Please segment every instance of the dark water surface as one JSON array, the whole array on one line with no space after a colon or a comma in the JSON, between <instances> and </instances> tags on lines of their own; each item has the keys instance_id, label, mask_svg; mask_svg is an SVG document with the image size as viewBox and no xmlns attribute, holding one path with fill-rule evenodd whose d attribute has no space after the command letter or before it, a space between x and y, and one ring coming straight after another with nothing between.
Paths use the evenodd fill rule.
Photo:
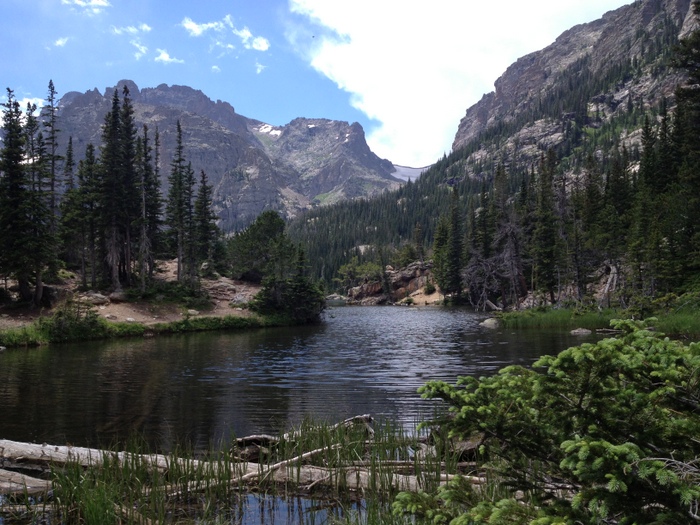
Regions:
<instances>
[{"instance_id":1,"label":"dark water surface","mask_svg":"<svg viewBox=\"0 0 700 525\"><path fill-rule=\"evenodd\" d=\"M183 444L204 448L235 436L284 431L308 417L333 422L355 415L367 413L412 427L417 421L431 415L438 402L421 400L415 390L431 378L453 382L459 375L486 375L512 363L528 365L542 354L556 353L583 340L558 332L487 330L477 324L485 317L457 308L344 307L329 310L324 324L312 327L200 334L56 346L0 353L0 439L91 446L110 445L134 432L164 451Z\"/></svg>"}]
</instances>

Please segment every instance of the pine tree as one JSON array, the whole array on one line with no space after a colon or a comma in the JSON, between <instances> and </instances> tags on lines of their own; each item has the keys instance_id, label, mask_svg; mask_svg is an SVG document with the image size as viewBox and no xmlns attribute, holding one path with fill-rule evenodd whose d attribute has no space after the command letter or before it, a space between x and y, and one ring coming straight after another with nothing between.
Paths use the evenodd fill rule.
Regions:
<instances>
[{"instance_id":1,"label":"pine tree","mask_svg":"<svg viewBox=\"0 0 700 525\"><path fill-rule=\"evenodd\" d=\"M217 215L212 212L213 198L213 187L209 185L206 173L202 170L200 174L200 178L194 205L194 227L195 231L194 240L195 245L196 259L199 263L212 260L215 246L218 236L218 228L216 224Z\"/></svg>"},{"instance_id":2,"label":"pine tree","mask_svg":"<svg viewBox=\"0 0 700 525\"><path fill-rule=\"evenodd\" d=\"M186 161L182 137L182 130L179 120L177 126L177 134L175 154L171 163L171 172L168 180L170 184L166 206L166 224L170 231L172 241L174 242L177 256L177 272L178 282L185 282L191 285L195 284L197 274L194 241L195 234L194 225L194 174L191 164Z\"/></svg>"},{"instance_id":3,"label":"pine tree","mask_svg":"<svg viewBox=\"0 0 700 525\"><path fill-rule=\"evenodd\" d=\"M133 254L134 240L139 236L133 232L139 220L141 207L139 185L137 170L136 146L137 130L134 118L134 111L128 87L124 85L122 91L122 101L119 122L119 152L120 160L119 181L121 196L119 220L120 235L124 240L120 257L120 269L121 281L129 286L131 277L132 263L135 258Z\"/></svg>"},{"instance_id":4,"label":"pine tree","mask_svg":"<svg viewBox=\"0 0 700 525\"><path fill-rule=\"evenodd\" d=\"M120 144L121 118L120 103L118 91L116 89L113 94L111 110L106 114L102 134L102 142L100 158L101 182L100 194L101 200L100 205L102 226L105 232L104 236L105 246L105 258L107 273L106 277L115 291L121 291L122 287L120 272L120 262L124 240L120 227L122 215L121 207L123 194L121 181L122 167L122 160Z\"/></svg>"},{"instance_id":5,"label":"pine tree","mask_svg":"<svg viewBox=\"0 0 700 525\"><path fill-rule=\"evenodd\" d=\"M42 305L44 287L43 276L48 266L54 261L56 244L52 233L47 181L49 177L47 150L33 104L28 104L24 118L12 91L9 88L3 119L4 137L0 168L2 172L0 195L0 266L4 275L14 275L18 281L21 300L33 301L34 307ZM29 285L33 277L34 283L34 294Z\"/></svg>"},{"instance_id":6,"label":"pine tree","mask_svg":"<svg viewBox=\"0 0 700 525\"><path fill-rule=\"evenodd\" d=\"M558 232L557 220L554 208L554 193L553 184L557 161L555 152L551 149L541 158L537 182L537 205L535 213L535 225L532 240L533 270L535 287L547 293L552 304L556 301L555 289L558 283L558 267L559 263Z\"/></svg>"},{"instance_id":7,"label":"pine tree","mask_svg":"<svg viewBox=\"0 0 700 525\"><path fill-rule=\"evenodd\" d=\"M48 85L48 92L45 104L42 109L42 113L44 118L44 127L46 131L46 145L48 152L49 205L51 217L51 221L50 228L52 236L58 236L58 222L58 165L62 158L58 153L58 137L60 130L58 127L58 107L57 92L51 79ZM53 267L53 271L57 270Z\"/></svg>"},{"instance_id":8,"label":"pine tree","mask_svg":"<svg viewBox=\"0 0 700 525\"><path fill-rule=\"evenodd\" d=\"M443 294L451 296L451 300L457 303L461 301L462 285L461 269L462 271L463 241L464 236L463 227L463 220L460 208L459 194L455 187L452 192L452 196L449 219L449 233L445 261L445 286L443 289Z\"/></svg>"},{"instance_id":9,"label":"pine tree","mask_svg":"<svg viewBox=\"0 0 700 525\"><path fill-rule=\"evenodd\" d=\"M433 254L434 274L437 285L443 293L447 285L446 270L447 264L446 260L449 237L449 223L446 215L440 215L435 231L433 247Z\"/></svg>"},{"instance_id":10,"label":"pine tree","mask_svg":"<svg viewBox=\"0 0 700 525\"><path fill-rule=\"evenodd\" d=\"M148 261L148 273L149 279L152 279L155 271L155 254L158 254L162 248L162 234L161 230L163 221L163 199L161 195L160 178L160 151L161 147L159 130L156 126L154 141L154 164L152 170L147 170L145 174L146 212L146 231L150 244L150 255ZM146 128L144 128L144 137L145 133Z\"/></svg>"},{"instance_id":11,"label":"pine tree","mask_svg":"<svg viewBox=\"0 0 700 525\"><path fill-rule=\"evenodd\" d=\"M102 171L95 156L95 148L91 143L86 146L85 158L79 162L78 173L78 194L77 198L78 208L77 220L80 226L80 233L82 241L81 254L81 264L83 279L83 287L87 289L87 267L90 267L90 285L93 289L97 288L99 272L98 255L105 231L102 227L102 221L103 213L101 209L103 183L101 179Z\"/></svg>"},{"instance_id":12,"label":"pine tree","mask_svg":"<svg viewBox=\"0 0 700 525\"><path fill-rule=\"evenodd\" d=\"M681 40L674 57L674 65L688 72L688 78L685 85L680 86L676 89L677 111L676 125L678 129L677 140L682 140L680 147L683 159L679 169L679 187L674 204L675 208L680 214L681 228L677 228L681 238L680 254L682 275L694 277L700 269L700 91L698 87L700 83L700 30L697 29ZM695 19L700 21L700 0L693 0L692 4Z\"/></svg>"},{"instance_id":13,"label":"pine tree","mask_svg":"<svg viewBox=\"0 0 700 525\"><path fill-rule=\"evenodd\" d=\"M7 102L2 104L5 109L3 116L3 145L0 155L0 170L2 174L0 192L0 271L5 276L15 276L19 285L20 298L24 301L29 301L32 297L30 286L30 270L32 266L31 255L25 248L25 242L32 229L29 206L31 191L26 174L25 155L25 136L22 123L22 113L12 90L7 88Z\"/></svg>"}]
</instances>

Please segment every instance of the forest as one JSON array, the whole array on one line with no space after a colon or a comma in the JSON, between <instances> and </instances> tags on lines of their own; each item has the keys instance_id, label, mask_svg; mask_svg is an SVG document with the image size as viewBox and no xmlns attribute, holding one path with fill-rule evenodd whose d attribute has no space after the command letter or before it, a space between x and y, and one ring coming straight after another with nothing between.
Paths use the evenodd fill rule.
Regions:
<instances>
[{"instance_id":1,"label":"forest","mask_svg":"<svg viewBox=\"0 0 700 525\"><path fill-rule=\"evenodd\" d=\"M535 304L592 304L593 293L604 294L604 306L631 308L639 315L648 314L651 302L663 296L697 291L700 239L698 230L700 177L699 102L698 98L700 37L696 31L679 43L673 43L679 29L669 22L661 33L648 39L643 57L615 64L594 75L586 57L562 74L552 89L525 113L506 123L496 123L469 144L441 158L416 181L374 199L347 202L309 212L290 223L290 236L307 244L315 276L340 293L372 276L387 264L400 266L409 260L426 256L433 260L435 280L448 299L483 309L487 301L504 308L517 308L528 294L535 296ZM660 76L682 71L687 76L671 96L649 106L629 95L608 120L598 115L600 94L644 72ZM477 150L490 151L526 121L560 121L564 138L554 146L541 149L538 159L525 163L511 150L499 156L480 156L477 164L467 159ZM639 129L640 140L624 141L620 139Z\"/></svg>"},{"instance_id":2,"label":"forest","mask_svg":"<svg viewBox=\"0 0 700 525\"><path fill-rule=\"evenodd\" d=\"M220 272L263 284L261 293L249 306L263 315L280 315L295 323L317 321L323 308L323 296L307 275L306 252L287 238L284 222L276 213L262 215L251 227L225 240L212 209L212 188L203 169L197 176L183 145L181 124L177 121L177 140L167 179L167 191L161 188L160 130L137 129L128 87L114 92L111 109L104 118L100 145L87 144L84 158L75 164L72 136L64 153L58 151L58 136L61 131L56 87L50 80L45 103L39 113L31 102L23 112L9 87L3 113L3 140L0 152L0 275L5 285L0 290L0 302L42 308L55 306L56 299L52 285L60 282L68 272L78 273L83 290L105 290L131 297L148 298L155 290L159 259L177 260L177 284L166 291L176 299L201 296L200 277Z\"/></svg>"}]
</instances>

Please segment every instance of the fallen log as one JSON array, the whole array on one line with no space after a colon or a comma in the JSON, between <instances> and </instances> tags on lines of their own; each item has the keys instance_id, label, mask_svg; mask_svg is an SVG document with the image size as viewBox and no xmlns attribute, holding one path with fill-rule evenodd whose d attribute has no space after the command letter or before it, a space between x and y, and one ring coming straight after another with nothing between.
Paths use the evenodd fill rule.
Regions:
<instances>
[{"instance_id":1,"label":"fallen log","mask_svg":"<svg viewBox=\"0 0 700 525\"><path fill-rule=\"evenodd\" d=\"M0 469L0 494L26 494L33 495L48 492L51 488L51 482L4 469Z\"/></svg>"}]
</instances>

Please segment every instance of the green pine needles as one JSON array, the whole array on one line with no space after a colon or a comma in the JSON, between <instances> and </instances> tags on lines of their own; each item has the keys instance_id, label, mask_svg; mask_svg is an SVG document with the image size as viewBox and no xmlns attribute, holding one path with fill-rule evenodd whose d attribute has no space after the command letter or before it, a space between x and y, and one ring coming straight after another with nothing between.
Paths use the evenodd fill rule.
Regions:
<instances>
[{"instance_id":1,"label":"green pine needles","mask_svg":"<svg viewBox=\"0 0 700 525\"><path fill-rule=\"evenodd\" d=\"M700 498L700 442L700 343L684 344L647 329L643 321L613 321L612 326L625 332L619 337L568 349L558 355L541 357L533 370L517 366L506 367L497 375L486 378L463 377L453 386L437 380L420 389L424 397L444 400L452 408L449 416L430 423L447 429L452 437L482 436L479 468L489 475L491 487L475 487L455 481L429 494L401 494L394 503L395 514L409 513L435 523L537 524L679 524L697 521Z\"/></svg>"}]
</instances>

